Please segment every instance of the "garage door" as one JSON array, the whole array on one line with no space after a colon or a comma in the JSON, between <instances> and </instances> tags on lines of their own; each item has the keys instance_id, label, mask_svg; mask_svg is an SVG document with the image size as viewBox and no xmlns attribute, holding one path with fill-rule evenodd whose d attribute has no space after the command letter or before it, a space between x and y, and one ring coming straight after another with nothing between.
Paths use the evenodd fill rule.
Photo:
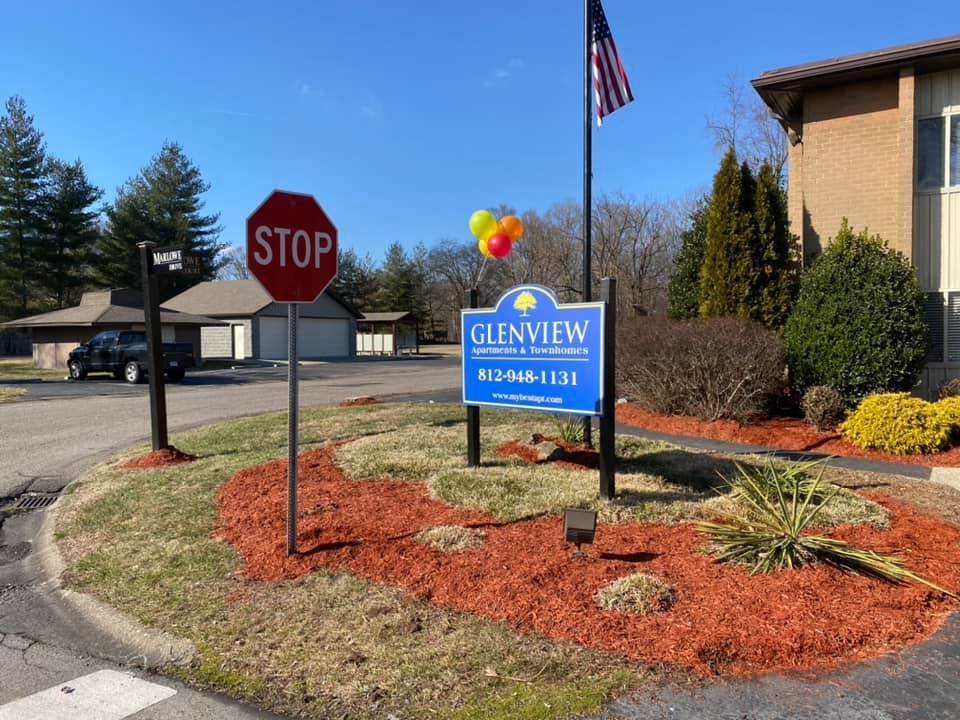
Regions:
<instances>
[{"instance_id":1,"label":"garage door","mask_svg":"<svg viewBox=\"0 0 960 720\"><path fill-rule=\"evenodd\" d=\"M298 353L301 358L340 357L349 355L349 321L336 319L300 318L298 324ZM285 359L287 355L287 325L286 318L268 317L260 317L260 357L267 359Z\"/></svg>"}]
</instances>

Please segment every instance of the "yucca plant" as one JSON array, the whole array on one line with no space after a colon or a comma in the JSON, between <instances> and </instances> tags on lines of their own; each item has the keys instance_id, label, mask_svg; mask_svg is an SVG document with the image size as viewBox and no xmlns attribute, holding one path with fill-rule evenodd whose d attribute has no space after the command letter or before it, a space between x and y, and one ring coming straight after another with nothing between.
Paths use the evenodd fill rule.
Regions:
<instances>
[{"instance_id":1,"label":"yucca plant","mask_svg":"<svg viewBox=\"0 0 960 720\"><path fill-rule=\"evenodd\" d=\"M784 468L770 462L763 468L749 471L737 464L738 477L731 489L734 495L746 506L749 520L728 515L723 523L699 522L697 528L711 539L711 553L721 562L741 562L750 566L751 574L770 573L786 568L790 569L820 561L829 563L841 569L873 575L896 583L911 580L953 597L958 596L904 568L902 559L850 547L845 541L805 533L823 509L839 491L823 492L824 463L810 463ZM807 472L817 464L821 465L812 480Z\"/></svg>"},{"instance_id":2,"label":"yucca plant","mask_svg":"<svg viewBox=\"0 0 960 720\"><path fill-rule=\"evenodd\" d=\"M571 445L580 445L583 441L583 418L575 415L569 415L553 414L554 423L557 429L558 437L564 442Z\"/></svg>"}]
</instances>

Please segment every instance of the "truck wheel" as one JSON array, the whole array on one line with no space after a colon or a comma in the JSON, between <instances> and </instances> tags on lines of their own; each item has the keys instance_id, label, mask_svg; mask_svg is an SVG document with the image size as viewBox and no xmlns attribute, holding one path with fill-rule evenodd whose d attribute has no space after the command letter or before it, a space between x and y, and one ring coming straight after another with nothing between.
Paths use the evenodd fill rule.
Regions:
<instances>
[{"instance_id":1,"label":"truck wheel","mask_svg":"<svg viewBox=\"0 0 960 720\"><path fill-rule=\"evenodd\" d=\"M87 375L87 371L79 360L70 360L68 363L68 369L69 375L72 380L83 380Z\"/></svg>"},{"instance_id":2,"label":"truck wheel","mask_svg":"<svg viewBox=\"0 0 960 720\"><path fill-rule=\"evenodd\" d=\"M124 372L124 377L127 382L133 384L139 384L142 380L143 374L140 367L136 361L130 361L125 365Z\"/></svg>"},{"instance_id":3,"label":"truck wheel","mask_svg":"<svg viewBox=\"0 0 960 720\"><path fill-rule=\"evenodd\" d=\"M171 369L167 371L167 377L170 383L179 383L184 379L185 375L185 370L181 368L177 369Z\"/></svg>"}]
</instances>

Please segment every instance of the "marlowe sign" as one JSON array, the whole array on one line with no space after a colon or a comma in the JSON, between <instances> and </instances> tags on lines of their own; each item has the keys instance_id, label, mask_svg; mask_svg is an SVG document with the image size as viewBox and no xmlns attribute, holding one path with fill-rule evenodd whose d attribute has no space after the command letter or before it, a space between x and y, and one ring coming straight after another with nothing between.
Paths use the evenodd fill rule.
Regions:
<instances>
[{"instance_id":1,"label":"marlowe sign","mask_svg":"<svg viewBox=\"0 0 960 720\"><path fill-rule=\"evenodd\" d=\"M463 403L467 405L492 406L584 415L600 415L602 411L603 389L603 344L605 315L604 302L559 304L553 292L543 286L525 285L508 289L493 308L462 310Z\"/></svg>"},{"instance_id":2,"label":"marlowe sign","mask_svg":"<svg viewBox=\"0 0 960 720\"><path fill-rule=\"evenodd\" d=\"M248 218L246 228L247 266L275 301L290 303L310 303L315 301L337 275L338 241L337 229L313 197L309 195L278 191L274 191Z\"/></svg>"}]
</instances>

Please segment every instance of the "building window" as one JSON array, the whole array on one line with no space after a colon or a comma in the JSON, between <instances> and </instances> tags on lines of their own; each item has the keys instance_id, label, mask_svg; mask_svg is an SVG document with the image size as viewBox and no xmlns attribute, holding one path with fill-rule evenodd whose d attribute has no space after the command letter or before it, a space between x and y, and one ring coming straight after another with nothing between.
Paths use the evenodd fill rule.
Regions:
<instances>
[{"instance_id":1,"label":"building window","mask_svg":"<svg viewBox=\"0 0 960 720\"><path fill-rule=\"evenodd\" d=\"M950 186L960 186L960 115L955 115L951 117L950 130Z\"/></svg>"},{"instance_id":2,"label":"building window","mask_svg":"<svg viewBox=\"0 0 960 720\"><path fill-rule=\"evenodd\" d=\"M918 135L917 139L918 155L918 173L917 186L920 191L940 190L944 183L944 117L939 117L919 119L918 124Z\"/></svg>"}]
</instances>

